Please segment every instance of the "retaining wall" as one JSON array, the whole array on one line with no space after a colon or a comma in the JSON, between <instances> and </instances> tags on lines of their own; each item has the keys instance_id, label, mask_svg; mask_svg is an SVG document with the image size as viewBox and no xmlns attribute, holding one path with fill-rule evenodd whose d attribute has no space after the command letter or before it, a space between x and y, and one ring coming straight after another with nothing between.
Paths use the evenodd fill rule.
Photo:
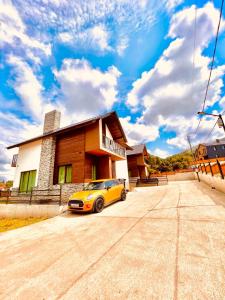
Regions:
<instances>
[{"instance_id":1,"label":"retaining wall","mask_svg":"<svg viewBox=\"0 0 225 300\"><path fill-rule=\"evenodd\" d=\"M167 175L168 181L182 181L191 180L195 180L195 177L194 172L189 172L185 173L178 173L171 175Z\"/></svg>"},{"instance_id":2,"label":"retaining wall","mask_svg":"<svg viewBox=\"0 0 225 300\"><path fill-rule=\"evenodd\" d=\"M66 205L62 206L56 205L38 205L18 204L0 204L0 218L18 218L39 217L52 217L60 214L65 211L66 211L67 207Z\"/></svg>"},{"instance_id":3,"label":"retaining wall","mask_svg":"<svg viewBox=\"0 0 225 300\"><path fill-rule=\"evenodd\" d=\"M218 175L212 176L208 174L200 173L199 171L199 176L200 180L204 182L210 186L221 192L225 193L225 180L223 179ZM195 176L197 180L197 175L195 175Z\"/></svg>"}]
</instances>

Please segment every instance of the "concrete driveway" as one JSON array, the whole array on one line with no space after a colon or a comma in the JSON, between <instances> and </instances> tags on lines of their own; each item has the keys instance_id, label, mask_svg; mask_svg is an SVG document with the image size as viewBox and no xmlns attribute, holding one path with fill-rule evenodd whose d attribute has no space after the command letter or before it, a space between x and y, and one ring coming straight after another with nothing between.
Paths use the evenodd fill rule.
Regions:
<instances>
[{"instance_id":1,"label":"concrete driveway","mask_svg":"<svg viewBox=\"0 0 225 300\"><path fill-rule=\"evenodd\" d=\"M137 192L133 192L128 195L127 201L117 203L105 209L101 214L80 216L67 214L50 219L46 221L5 233L0 235L0 299L85 299L163 299L199 299L225 299L225 195L209 188L205 185L194 181L173 183L167 186L147 188L139 188Z\"/></svg>"}]
</instances>

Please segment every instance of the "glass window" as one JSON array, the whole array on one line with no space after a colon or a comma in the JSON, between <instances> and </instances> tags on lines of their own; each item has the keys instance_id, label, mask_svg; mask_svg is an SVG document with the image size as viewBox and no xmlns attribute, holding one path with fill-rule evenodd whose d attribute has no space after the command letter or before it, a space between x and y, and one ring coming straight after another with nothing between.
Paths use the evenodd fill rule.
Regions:
<instances>
[{"instance_id":1,"label":"glass window","mask_svg":"<svg viewBox=\"0 0 225 300\"><path fill-rule=\"evenodd\" d=\"M108 180L110 181L106 181L105 184L105 188L112 187L113 185L113 180Z\"/></svg>"},{"instance_id":2,"label":"glass window","mask_svg":"<svg viewBox=\"0 0 225 300\"><path fill-rule=\"evenodd\" d=\"M86 190L99 190L104 189L104 182L100 181L102 182L97 181L99 182L91 182L83 189Z\"/></svg>"},{"instance_id":3,"label":"glass window","mask_svg":"<svg viewBox=\"0 0 225 300\"><path fill-rule=\"evenodd\" d=\"M20 192L30 192L35 185L36 177L36 170L30 170L32 171L21 172L20 182L20 186L19 188Z\"/></svg>"},{"instance_id":4,"label":"glass window","mask_svg":"<svg viewBox=\"0 0 225 300\"><path fill-rule=\"evenodd\" d=\"M65 166L60 166L58 170L58 182L59 184L70 183L72 182L72 165L63 165Z\"/></svg>"}]
</instances>

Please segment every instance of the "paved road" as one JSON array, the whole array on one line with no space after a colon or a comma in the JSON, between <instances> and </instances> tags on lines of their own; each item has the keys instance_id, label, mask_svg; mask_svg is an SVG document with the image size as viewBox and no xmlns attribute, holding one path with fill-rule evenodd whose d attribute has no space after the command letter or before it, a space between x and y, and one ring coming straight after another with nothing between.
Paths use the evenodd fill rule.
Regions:
<instances>
[{"instance_id":1,"label":"paved road","mask_svg":"<svg viewBox=\"0 0 225 300\"><path fill-rule=\"evenodd\" d=\"M101 214L93 215L78 216L69 214L53 218L43 222L9 232L0 235L0 299L77 299L108 299L158 299L162 300L175 299L196 299L200 300L213 299L225 299L225 195L210 189L206 186L193 181L187 182L177 182L167 186L144 188L129 194L127 201L117 203L105 209Z\"/></svg>"}]
</instances>

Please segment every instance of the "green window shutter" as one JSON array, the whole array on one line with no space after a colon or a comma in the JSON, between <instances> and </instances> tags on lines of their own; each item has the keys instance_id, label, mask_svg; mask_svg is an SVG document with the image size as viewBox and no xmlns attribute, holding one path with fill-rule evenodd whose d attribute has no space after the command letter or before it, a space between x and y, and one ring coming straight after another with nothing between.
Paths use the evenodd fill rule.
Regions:
<instances>
[{"instance_id":1,"label":"green window shutter","mask_svg":"<svg viewBox=\"0 0 225 300\"><path fill-rule=\"evenodd\" d=\"M34 186L35 186L36 174L36 170L33 170L27 173L29 173L29 178L28 182L27 191L31 191Z\"/></svg>"},{"instance_id":2,"label":"green window shutter","mask_svg":"<svg viewBox=\"0 0 225 300\"><path fill-rule=\"evenodd\" d=\"M25 177L24 179L25 175L24 177L24 172L21 172L20 180L19 191L22 192L25 190L24 181Z\"/></svg>"},{"instance_id":3,"label":"green window shutter","mask_svg":"<svg viewBox=\"0 0 225 300\"><path fill-rule=\"evenodd\" d=\"M72 181L72 167L73 166L69 165L67 166L66 167L66 183L71 183Z\"/></svg>"},{"instance_id":4,"label":"green window shutter","mask_svg":"<svg viewBox=\"0 0 225 300\"><path fill-rule=\"evenodd\" d=\"M96 165L92 165L92 180L96 180Z\"/></svg>"},{"instance_id":5,"label":"green window shutter","mask_svg":"<svg viewBox=\"0 0 225 300\"><path fill-rule=\"evenodd\" d=\"M29 177L29 172L22 172L21 175L21 181L20 192L26 192L27 190L28 183Z\"/></svg>"},{"instance_id":6,"label":"green window shutter","mask_svg":"<svg viewBox=\"0 0 225 300\"><path fill-rule=\"evenodd\" d=\"M59 167L58 176L58 183L61 184L65 183L65 166L61 166Z\"/></svg>"}]
</instances>

